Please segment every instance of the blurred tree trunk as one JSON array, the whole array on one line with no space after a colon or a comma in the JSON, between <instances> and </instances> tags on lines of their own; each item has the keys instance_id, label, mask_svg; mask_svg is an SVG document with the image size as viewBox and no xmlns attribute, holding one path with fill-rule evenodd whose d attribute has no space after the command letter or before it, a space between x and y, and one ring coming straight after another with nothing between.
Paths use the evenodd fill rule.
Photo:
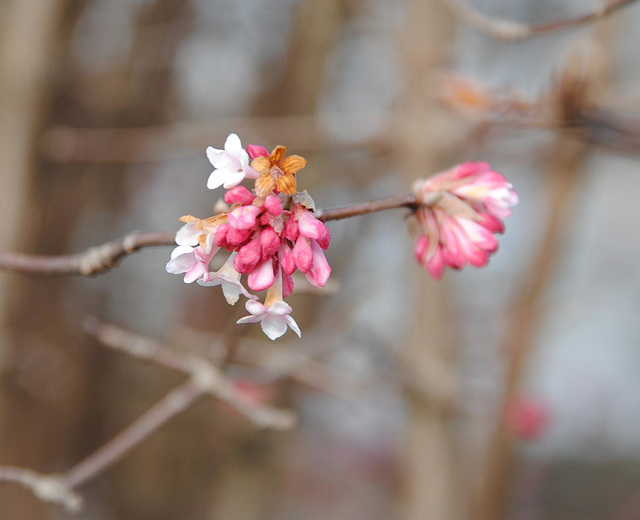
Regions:
<instances>
[{"instance_id":1,"label":"blurred tree trunk","mask_svg":"<svg viewBox=\"0 0 640 520\"><path fill-rule=\"evenodd\" d=\"M553 280L565 249L566 238L571 228L573 213L581 183L581 175L590 147L583 137L565 128L570 127L574 99L580 99L581 91L586 86L593 93L601 90L608 74L606 58L614 32L614 20L609 20L599 26L595 32L593 41L583 40L574 41L552 88L559 88L560 77L567 76L575 81L572 95L560 98L558 119L561 127L557 132L557 139L552 149L543 179L548 202L547 217L541 241L533 257L512 305L506 337L504 342L506 373L501 406L488 448L479 488L473 501L470 517L479 520L500 520L508 517L509 501L517 463L516 439L505 428L505 417L518 396L531 358L536 348L538 333L546 315L552 312L545 305L545 296ZM581 51L589 58L571 53Z\"/></svg>"},{"instance_id":2,"label":"blurred tree trunk","mask_svg":"<svg viewBox=\"0 0 640 520\"><path fill-rule=\"evenodd\" d=\"M404 451L404 489L402 518L406 520L453 520L458 514L457 506L461 493L457 485L455 452L449 412L446 401L453 387L454 369L451 357L451 340L447 312L447 282L435 282L414 266L416 273L415 286L414 328L410 332L401 357L405 379L423 381L431 386L430 395L412 390L409 384L406 392L410 415ZM404 38L407 76L406 91L397 126L397 154L409 183L419 177L424 177L436 172L443 166L444 156L443 130L439 128L437 111L432 106L429 87L437 67L445 64L451 47L453 28L449 14L437 0L409 0Z\"/></svg>"},{"instance_id":3,"label":"blurred tree trunk","mask_svg":"<svg viewBox=\"0 0 640 520\"><path fill-rule=\"evenodd\" d=\"M49 71L58 43L65 0L13 0L2 5L2 24L0 28L0 164L2 218L0 222L0 250L33 249L33 244L27 242L36 230L39 220L38 207L32 204L37 152L36 147L40 129L49 104ZM36 381L35 385L19 387L29 374L37 379L43 358L34 353L43 346L37 344L36 336L27 335L29 327L36 325L32 320L19 320L25 288L24 281L3 274L0 278L0 315L3 327L1 351L3 383L15 386L9 394L3 393L0 402L0 463L28 466L45 471L51 470L52 453L64 452L69 445L70 425L51 428L52 417L58 409L47 414L38 398L54 388L46 386L53 381ZM9 485L0 491L3 517L19 520L39 519L44 517L43 505ZM73 397L64 391L74 385L69 374L63 381L71 386L62 389L64 403L56 402L64 408L73 403ZM73 373L75 366L64 367ZM55 449L50 449L55 441Z\"/></svg>"}]
</instances>

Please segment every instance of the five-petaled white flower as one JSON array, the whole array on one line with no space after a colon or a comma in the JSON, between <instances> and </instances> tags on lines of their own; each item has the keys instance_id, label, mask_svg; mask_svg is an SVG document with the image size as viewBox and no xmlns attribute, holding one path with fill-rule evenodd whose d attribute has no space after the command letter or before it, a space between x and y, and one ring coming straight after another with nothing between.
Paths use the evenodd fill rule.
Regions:
<instances>
[{"instance_id":1,"label":"five-petaled white flower","mask_svg":"<svg viewBox=\"0 0 640 520\"><path fill-rule=\"evenodd\" d=\"M209 177L207 184L208 189L215 189L223 185L226 190L235 186L242 182L245 177L257 179L259 175L249 164L249 158L248 154L242 147L240 139L234 132L227 137L223 150L216 149L212 147L208 147L206 151L208 159L215 168Z\"/></svg>"},{"instance_id":2,"label":"five-petaled white flower","mask_svg":"<svg viewBox=\"0 0 640 520\"><path fill-rule=\"evenodd\" d=\"M290 314L292 311L292 307L282 300L275 300L269 307L257 301L249 300L245 306L247 310L251 315L242 318L237 321L238 324L253 323L260 323L263 331L271 340L275 340L285 334L288 326L301 338L301 333L297 324Z\"/></svg>"}]
</instances>

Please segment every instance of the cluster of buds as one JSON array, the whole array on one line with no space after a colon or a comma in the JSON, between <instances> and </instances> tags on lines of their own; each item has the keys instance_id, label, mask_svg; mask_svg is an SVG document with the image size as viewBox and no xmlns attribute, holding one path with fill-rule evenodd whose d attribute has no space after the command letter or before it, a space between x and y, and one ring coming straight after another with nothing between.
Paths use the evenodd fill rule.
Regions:
<instances>
[{"instance_id":1,"label":"cluster of buds","mask_svg":"<svg viewBox=\"0 0 640 520\"><path fill-rule=\"evenodd\" d=\"M413 189L420 205L413 215L418 224L420 234L415 246L416 258L434 279L441 279L446 265L457 270L469 264L478 268L488 263L491 254L497 250L498 244L495 234L505 232L502 219L511 215L511 207L518 202L517 194L502 175L493 171L487 163L463 163L447 171L416 182Z\"/></svg>"},{"instance_id":2,"label":"cluster of buds","mask_svg":"<svg viewBox=\"0 0 640 520\"><path fill-rule=\"evenodd\" d=\"M329 247L330 235L328 228L314 216L315 204L306 191L298 193L296 173L306 165L306 159L296 155L286 156L285 146L278 146L270 153L263 146L251 145L243 150L239 136L232 134L227 138L223 151L208 147L207 155L214 168L207 182L207 188L215 189L221 186L228 190L225 194L223 207L213 216L202 220L190 215L180 218L185 224L176 234L176 246L165 269L171 274L184 274L185 283L195 282L204 286L220 285L228 303L234 306L241 294L247 298L246 308L250 315L240 319L238 323L260 323L265 334L273 340L283 335L289 327L300 337L300 329L291 315L292 309L284 300L294 290L293 273L297 270L305 275L311 285L323 288L332 272L323 252ZM210 264L215 255L224 250L230 255L219 270L211 273ZM264 303L260 303L257 296L249 292L241 282L242 275L247 275L247 286L255 292L266 291ZM246 178L255 180L253 192L240 185Z\"/></svg>"}]
</instances>

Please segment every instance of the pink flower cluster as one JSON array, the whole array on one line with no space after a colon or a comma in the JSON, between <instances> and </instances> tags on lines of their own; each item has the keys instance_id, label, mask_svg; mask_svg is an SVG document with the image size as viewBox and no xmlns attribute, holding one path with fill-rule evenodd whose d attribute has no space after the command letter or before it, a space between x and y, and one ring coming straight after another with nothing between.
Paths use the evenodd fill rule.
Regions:
<instances>
[{"instance_id":1,"label":"pink flower cluster","mask_svg":"<svg viewBox=\"0 0 640 520\"><path fill-rule=\"evenodd\" d=\"M414 186L414 192L421 204L414 214L421 232L415 246L416 258L436 280L442 277L446 266L456 269L461 269L468 264L479 268L487 264L491 255L497 250L498 244L495 234L505 232L502 219L511 215L511 207L518 203L517 193L502 175L491 170L489 164L468 162L461 164L447 171L417 182Z\"/></svg>"},{"instance_id":2,"label":"pink flower cluster","mask_svg":"<svg viewBox=\"0 0 640 520\"><path fill-rule=\"evenodd\" d=\"M303 197L293 196L289 202L288 209L284 209L281 199L275 195L269 195L261 200L242 186L238 186L225 193L225 202L231 205L233 209L229 212L227 220L218 227L215 238L215 245L237 253L234 260L234 267L238 273L248 275L248 286L255 291L264 291L273 285L276 273L281 269L283 276L283 297L290 295L293 290L293 273L297 270L306 275L307 280L315 287L323 287L328 280L331 270L323 251L328 248L330 240L330 230L319 220L314 217L308 207L301 203Z\"/></svg>"},{"instance_id":3,"label":"pink flower cluster","mask_svg":"<svg viewBox=\"0 0 640 520\"><path fill-rule=\"evenodd\" d=\"M223 185L228 189L224 196L224 209L214 216L204 219L188 216L181 219L185 224L176 234L176 247L166 268L169 273L184 274L185 284L195 281L204 286L220 285L229 304L235 304L241 294L248 298L246 309L251 314L237 323L260 323L265 334L272 340L283 335L289 327L300 336L300 330L291 315L292 309L283 299L291 294L294 288L293 275L296 270L301 272L314 287L324 287L332 271L324 254L330 243L330 230L312 214L316 206L307 192L297 193L296 171L307 163L299 156L285 157L285 147L277 147L271 155L264 147L250 144L245 152L237 135L231 134L227 139L224 150L208 149L207 154L215 168L208 181L208 186L213 189ZM219 271L210 272L209 264L221 250L231 253ZM247 284L252 291L267 291L264 304L257 302L257 297L247 291L241 282L242 275L247 275ZM255 193L239 184L246 178L256 179ZM249 164L249 158L260 168L259 172ZM277 186L285 186L287 193L281 193ZM286 183L281 182L286 175Z\"/></svg>"}]
</instances>

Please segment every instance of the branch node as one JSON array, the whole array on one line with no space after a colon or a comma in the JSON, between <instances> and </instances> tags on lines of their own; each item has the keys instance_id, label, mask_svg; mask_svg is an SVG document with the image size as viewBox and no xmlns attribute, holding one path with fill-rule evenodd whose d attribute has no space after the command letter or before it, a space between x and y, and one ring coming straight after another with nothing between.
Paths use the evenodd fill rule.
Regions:
<instances>
[{"instance_id":1,"label":"branch node","mask_svg":"<svg viewBox=\"0 0 640 520\"><path fill-rule=\"evenodd\" d=\"M223 380L219 371L209 363L204 362L200 360L194 359L193 365L191 369L191 375L193 383L204 392L211 394L217 394L223 384Z\"/></svg>"},{"instance_id":2,"label":"branch node","mask_svg":"<svg viewBox=\"0 0 640 520\"><path fill-rule=\"evenodd\" d=\"M39 499L46 502L57 503L63 506L73 512L77 512L81 510L83 504L81 496L70 488L65 482L63 476L57 475L48 475L40 476L33 481L31 488L35 496Z\"/></svg>"},{"instance_id":3,"label":"branch node","mask_svg":"<svg viewBox=\"0 0 640 520\"><path fill-rule=\"evenodd\" d=\"M492 28L494 35L501 39L514 41L528 38L531 34L531 30L529 26L516 22L498 19L494 20L494 24Z\"/></svg>"},{"instance_id":4,"label":"branch node","mask_svg":"<svg viewBox=\"0 0 640 520\"><path fill-rule=\"evenodd\" d=\"M138 234L135 232L131 232L123 238L122 243L123 249L127 254L131 254L137 252L140 248L138 241Z\"/></svg>"},{"instance_id":5,"label":"branch node","mask_svg":"<svg viewBox=\"0 0 640 520\"><path fill-rule=\"evenodd\" d=\"M84 276L91 276L111 270L116 264L113 258L113 253L109 243L104 245L95 247L89 249L81 256L79 266L80 273Z\"/></svg>"}]
</instances>

